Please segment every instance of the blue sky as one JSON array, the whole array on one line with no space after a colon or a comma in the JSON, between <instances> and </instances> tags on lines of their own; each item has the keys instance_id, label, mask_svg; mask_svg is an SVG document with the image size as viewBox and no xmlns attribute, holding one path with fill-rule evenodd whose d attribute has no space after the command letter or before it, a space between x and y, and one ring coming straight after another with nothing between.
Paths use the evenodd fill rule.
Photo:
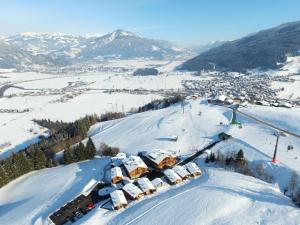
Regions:
<instances>
[{"instance_id":1,"label":"blue sky","mask_svg":"<svg viewBox=\"0 0 300 225\"><path fill-rule=\"evenodd\" d=\"M58 32L74 34L102 34L107 33L119 28L132 31L142 36L153 38L168 40L181 45L199 45L216 40L230 40L238 38L250 33L290 21L300 20L300 0L0 0L0 36L6 36L21 32L31 31L40 32Z\"/></svg>"}]
</instances>

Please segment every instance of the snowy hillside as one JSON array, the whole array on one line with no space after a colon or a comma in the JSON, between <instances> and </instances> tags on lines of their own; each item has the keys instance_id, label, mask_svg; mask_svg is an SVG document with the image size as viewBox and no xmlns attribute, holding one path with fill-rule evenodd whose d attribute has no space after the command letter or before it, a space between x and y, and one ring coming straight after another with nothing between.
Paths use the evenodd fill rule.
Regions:
<instances>
[{"instance_id":1,"label":"snowy hillside","mask_svg":"<svg viewBox=\"0 0 300 225\"><path fill-rule=\"evenodd\" d=\"M229 152L243 149L246 157L253 166L262 162L267 172L274 176L272 183L266 183L255 178L207 166L204 162L205 155L197 161L205 174L203 176L163 190L152 196L146 197L136 202L131 203L127 209L114 212L108 211L98 206L88 214L75 223L88 225L93 224L154 224L159 223L165 225L200 224L223 224L249 224L299 224L300 216L299 211L282 192L289 180L293 171L300 172L299 162L300 158L300 141L289 136L282 138L279 143L278 150L278 164L270 164L276 138L272 129L240 116L237 118L243 123L242 128L229 124L232 116L231 110L225 107L208 105L206 101L200 99L187 101L183 112L181 105L175 105L168 108L131 115L122 119L95 124L89 132L97 148L103 142L120 147L122 151L131 154L135 154L139 151L148 151L156 148L174 150L179 155L192 154L196 149L200 149L217 138L217 134L223 131L232 135L233 139L226 141L215 146L211 151ZM91 161L39 171L22 177L4 187L0 191L0 218L5 225L16 224L47 224L47 216L52 212L81 193L90 180L99 180L103 178L104 168L107 162L102 159L96 159ZM269 119L284 121L286 118L277 113L275 108ZM295 150L287 152L285 147L289 144L293 144ZM170 135L177 135L179 139L175 142L169 140ZM295 112L295 120L299 119ZM45 178L47 181L41 183Z\"/></svg>"}]
</instances>

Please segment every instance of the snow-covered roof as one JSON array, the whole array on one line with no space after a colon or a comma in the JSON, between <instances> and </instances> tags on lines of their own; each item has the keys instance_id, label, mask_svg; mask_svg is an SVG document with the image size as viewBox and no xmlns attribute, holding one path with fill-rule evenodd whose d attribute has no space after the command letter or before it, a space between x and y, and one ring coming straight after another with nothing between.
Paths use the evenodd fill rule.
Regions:
<instances>
[{"instance_id":1,"label":"snow-covered roof","mask_svg":"<svg viewBox=\"0 0 300 225\"><path fill-rule=\"evenodd\" d=\"M123 177L122 171L120 167L114 167L112 168L111 169L111 178L118 177Z\"/></svg>"},{"instance_id":2,"label":"snow-covered roof","mask_svg":"<svg viewBox=\"0 0 300 225\"><path fill-rule=\"evenodd\" d=\"M123 161L123 163L127 171L130 172L138 168L148 168L147 166L142 159L138 156L130 156L129 158L125 158Z\"/></svg>"},{"instance_id":3,"label":"snow-covered roof","mask_svg":"<svg viewBox=\"0 0 300 225\"><path fill-rule=\"evenodd\" d=\"M166 158L169 157L176 157L172 152L165 150L159 149L157 149L147 153L146 156L148 158L152 161L156 163L157 164L158 164Z\"/></svg>"},{"instance_id":4,"label":"snow-covered roof","mask_svg":"<svg viewBox=\"0 0 300 225\"><path fill-rule=\"evenodd\" d=\"M216 96L215 99L216 100L223 101L224 102L228 97L224 95L218 95L220 96Z\"/></svg>"},{"instance_id":5,"label":"snow-covered roof","mask_svg":"<svg viewBox=\"0 0 300 225\"><path fill-rule=\"evenodd\" d=\"M127 206L127 201L124 195L123 191L119 190L116 190L112 192L111 191L110 196L112 200L113 206L116 207L120 205L126 204Z\"/></svg>"},{"instance_id":6,"label":"snow-covered roof","mask_svg":"<svg viewBox=\"0 0 300 225\"><path fill-rule=\"evenodd\" d=\"M122 189L132 197L134 198L138 197L138 195L142 194L142 192L138 187L131 183L126 184L125 187L124 185Z\"/></svg>"},{"instance_id":7,"label":"snow-covered roof","mask_svg":"<svg viewBox=\"0 0 300 225\"><path fill-rule=\"evenodd\" d=\"M173 169L181 178L184 178L188 176L189 175L188 171L183 167L178 165L176 166L174 166Z\"/></svg>"},{"instance_id":8,"label":"snow-covered roof","mask_svg":"<svg viewBox=\"0 0 300 225\"><path fill-rule=\"evenodd\" d=\"M155 190L155 188L148 178L142 177L144 178L140 178L137 180L138 184L142 191L147 192L145 191L151 190Z\"/></svg>"},{"instance_id":9,"label":"snow-covered roof","mask_svg":"<svg viewBox=\"0 0 300 225\"><path fill-rule=\"evenodd\" d=\"M181 181L182 180L176 172L172 169L168 169L164 171L164 175L173 183L179 180Z\"/></svg>"},{"instance_id":10,"label":"snow-covered roof","mask_svg":"<svg viewBox=\"0 0 300 225\"><path fill-rule=\"evenodd\" d=\"M164 182L163 181L161 178L155 178L155 179L150 182L155 186L153 187L155 187L158 188L156 187L162 186Z\"/></svg>"},{"instance_id":11,"label":"snow-covered roof","mask_svg":"<svg viewBox=\"0 0 300 225\"><path fill-rule=\"evenodd\" d=\"M193 162L190 162L186 164L186 167L188 171L192 174L199 173L201 173L201 171L199 167Z\"/></svg>"}]
</instances>

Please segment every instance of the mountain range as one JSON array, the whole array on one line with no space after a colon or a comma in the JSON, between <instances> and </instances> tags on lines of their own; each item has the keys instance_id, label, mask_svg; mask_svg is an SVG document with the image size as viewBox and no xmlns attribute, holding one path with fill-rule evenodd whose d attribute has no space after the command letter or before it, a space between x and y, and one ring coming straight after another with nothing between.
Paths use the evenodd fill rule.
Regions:
<instances>
[{"instance_id":1,"label":"mountain range","mask_svg":"<svg viewBox=\"0 0 300 225\"><path fill-rule=\"evenodd\" d=\"M226 42L214 48L212 48L189 60L182 65L181 69L193 71L206 70L221 70L242 72L253 69L262 69L260 70L276 69L280 68L284 62L286 62L288 56L296 56L300 54L300 21L294 22L283 24L274 28L264 30L237 40Z\"/></svg>"},{"instance_id":2,"label":"mountain range","mask_svg":"<svg viewBox=\"0 0 300 225\"><path fill-rule=\"evenodd\" d=\"M138 36L131 32L122 30L117 30L113 32L102 36L76 36L57 33L58 34L28 32L8 37L0 40L0 68L12 68L35 64L46 65L61 66L79 62L84 62L101 58L113 58L126 59L141 58L162 59L178 57L185 52L185 49L179 47L166 41L149 39Z\"/></svg>"}]
</instances>

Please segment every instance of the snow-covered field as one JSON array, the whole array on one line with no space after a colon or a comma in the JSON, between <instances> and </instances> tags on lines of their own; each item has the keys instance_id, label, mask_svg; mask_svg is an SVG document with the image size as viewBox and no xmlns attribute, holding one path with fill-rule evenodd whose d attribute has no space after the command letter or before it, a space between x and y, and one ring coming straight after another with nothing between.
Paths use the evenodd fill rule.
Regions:
<instances>
[{"instance_id":1,"label":"snow-covered field","mask_svg":"<svg viewBox=\"0 0 300 225\"><path fill-rule=\"evenodd\" d=\"M164 97L158 93L144 93L137 94L126 92L117 92L107 93L107 89L124 89L131 90L140 89L149 90L172 89L176 90L182 88L181 81L185 79L200 79L192 77L190 73L183 73L173 72L174 68L182 62L178 61L164 61L134 60L118 61L111 61L107 64L108 68L118 67L128 69L128 72L116 72L112 71L102 72L93 72L82 74L71 74L59 75L35 73L31 72L21 73L5 73L0 79L0 89L6 85L15 85L3 91L4 98L0 98L0 109L29 110L29 112L19 113L0 113L0 145L4 143L8 142L12 145L0 150L0 157L6 157L14 151L17 151L38 140L38 136L43 134L46 131L32 122L33 119L45 119L69 121L73 121L88 114L99 114L111 111L122 111L126 112L133 108L136 108L156 99ZM141 77L132 75L134 69L145 66L156 66L162 73L158 76L149 76Z\"/></svg>"},{"instance_id":2,"label":"snow-covered field","mask_svg":"<svg viewBox=\"0 0 300 225\"><path fill-rule=\"evenodd\" d=\"M21 177L0 189L0 217L1 225L11 225L48 224L47 219L48 215L55 211L67 202L79 195L84 191L86 185L92 180L101 180L103 177L103 168L110 162L104 158L102 159L95 159L91 161L63 166L30 173Z\"/></svg>"},{"instance_id":3,"label":"snow-covered field","mask_svg":"<svg viewBox=\"0 0 300 225\"><path fill-rule=\"evenodd\" d=\"M234 125L229 125L231 117L231 112L228 108L208 105L204 100L190 100L185 106L184 115L180 104L165 109L132 115L119 120L96 124L90 129L90 134L97 147L103 142L120 147L122 151L131 154L146 150L157 148L176 150L178 154L189 154L215 140L217 134L223 131L233 135L233 139L216 145L212 150L227 152L243 149L246 157L252 163L263 162L267 172L271 173L274 177L273 183L269 184L255 178L206 166L201 158L199 162L205 174L201 177L167 189L129 205L128 209L115 212L107 211L98 207L90 213L75 223L78 224L162 224L166 225L175 224L242 224L266 224L300 224L300 216L299 209L294 206L289 199L282 194L283 189L290 178L292 171L300 172L300 140L288 136L281 139L279 143L278 154L278 164L270 164L276 139L272 129L241 117L243 128L241 129ZM5 225L16 224L47 224L45 217L81 192L90 179L101 179L101 172L105 165L100 158L92 161L40 171L21 177L0 190L0 219ZM277 108L272 108L271 121L285 121L287 118L279 113ZM294 109L289 109L295 121L300 119ZM178 142L172 142L167 139L172 135L178 135ZM288 144L293 144L295 150L287 152L286 148ZM249 113L257 108L248 108Z\"/></svg>"},{"instance_id":4,"label":"snow-covered field","mask_svg":"<svg viewBox=\"0 0 300 225\"><path fill-rule=\"evenodd\" d=\"M141 151L148 151L158 148L172 150L179 155L190 154L216 140L219 133L224 132L231 134L233 139L218 144L211 150L225 153L243 149L246 157L253 166L261 162L267 173L273 176L272 184L250 177L206 166L201 158L199 162L204 172L203 176L169 188L129 205L128 209L115 212L107 211L98 207L78 221L76 224L94 225L141 224L160 224L164 225L203 224L300 224L300 212L282 192L289 181L292 172L300 173L300 139L291 136L281 137L278 145L277 164L271 164L276 139L273 129L238 115L238 119L242 122L242 128L230 124L232 114L230 109L220 106L209 105L204 99L186 101L184 111L179 103L168 108L131 115L122 119L95 124L89 132L97 148L103 142L116 147L129 154L136 154ZM17 151L38 140L39 135L47 131L33 123L32 119L48 118L52 120L73 121L87 114L95 113L99 114L109 111L127 111L147 103L152 100L163 97L161 93L134 94L127 92L103 92L108 89L142 89L150 91L165 89L181 89L183 80L209 79L205 77L196 77L187 72L174 72L173 70L180 62L171 62L134 60L108 62L110 67L128 68L130 72L117 72L113 71L58 75L34 73L5 73L0 79L0 88L8 84L15 85L4 92L4 97L0 99L0 109L15 109L19 110L30 109L25 113L0 113L0 143L11 142L11 146L0 152L0 157L6 157L13 151ZM108 160L96 158L95 160L34 172L21 177L0 189L0 224L9 225L48 224L47 216L82 192L91 180L101 180ZM300 134L300 108L289 109L258 106L250 106L242 110L260 119L296 133ZM300 80L296 76L297 81L293 83L273 82L275 89L286 85L284 90L280 95L293 98L300 96L298 85ZM157 76L136 77L131 75L134 69L154 65L159 69L161 74ZM168 139L175 134L179 139L175 142ZM293 145L294 150L287 152L287 145ZM65 98L70 94L74 98Z\"/></svg>"}]
</instances>

